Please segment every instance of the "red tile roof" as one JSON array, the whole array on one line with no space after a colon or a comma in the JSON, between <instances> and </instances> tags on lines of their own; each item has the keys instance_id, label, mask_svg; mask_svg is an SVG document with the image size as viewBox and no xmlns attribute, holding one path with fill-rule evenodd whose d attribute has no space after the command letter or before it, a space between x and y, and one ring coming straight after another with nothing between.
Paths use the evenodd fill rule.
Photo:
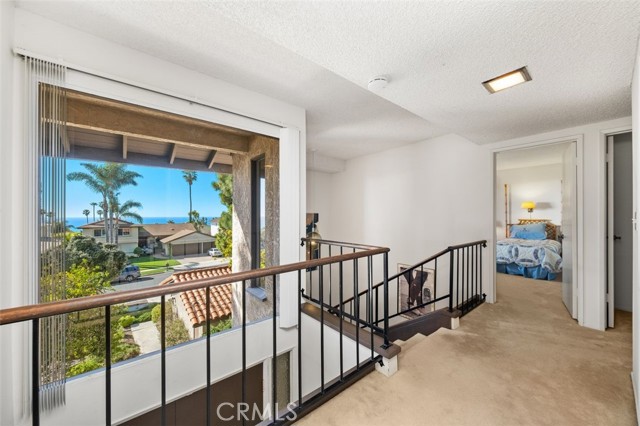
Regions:
<instances>
[{"instance_id":1,"label":"red tile roof","mask_svg":"<svg viewBox=\"0 0 640 426\"><path fill-rule=\"evenodd\" d=\"M210 287L210 320L214 321L226 318L231 315L232 300L233 300L231 283ZM180 297L184 305L193 327L197 327L206 323L206 288L187 291L180 293ZM183 283L195 280L218 277L232 273L229 266L218 267L197 269L181 272L176 272L169 279L160 284L177 283Z\"/></svg>"}]
</instances>

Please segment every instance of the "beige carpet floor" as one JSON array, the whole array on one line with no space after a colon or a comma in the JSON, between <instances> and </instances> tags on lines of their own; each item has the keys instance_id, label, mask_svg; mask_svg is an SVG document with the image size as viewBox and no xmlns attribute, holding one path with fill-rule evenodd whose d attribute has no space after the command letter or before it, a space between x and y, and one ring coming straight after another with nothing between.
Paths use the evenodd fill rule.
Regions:
<instances>
[{"instance_id":1,"label":"beige carpet floor","mask_svg":"<svg viewBox=\"0 0 640 426\"><path fill-rule=\"evenodd\" d=\"M301 425L602 425L637 425L631 380L631 314L617 312L617 328L602 332L583 328L570 318L561 300L561 283L539 281L498 274L498 303L485 304L461 319L461 327L454 331L442 329L429 337L417 336L404 343L399 361L400 370L389 379L375 371L297 423Z\"/></svg>"}]
</instances>

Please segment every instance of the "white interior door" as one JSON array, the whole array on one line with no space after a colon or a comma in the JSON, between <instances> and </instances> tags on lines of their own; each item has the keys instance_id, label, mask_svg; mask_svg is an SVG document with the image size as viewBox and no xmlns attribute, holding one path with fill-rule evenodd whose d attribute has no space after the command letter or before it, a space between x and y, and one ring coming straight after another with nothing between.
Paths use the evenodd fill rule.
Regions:
<instances>
[{"instance_id":1,"label":"white interior door","mask_svg":"<svg viewBox=\"0 0 640 426\"><path fill-rule=\"evenodd\" d=\"M576 274L575 267L577 264L577 253L575 249L577 236L577 216L576 212L577 200L577 151L576 142L570 144L564 152L563 159L562 200L562 241L563 273L562 294L563 302L573 318L577 318L577 303Z\"/></svg>"},{"instance_id":2,"label":"white interior door","mask_svg":"<svg viewBox=\"0 0 640 426\"><path fill-rule=\"evenodd\" d=\"M607 160L606 164L607 174L607 292L606 296L607 310L607 327L614 327L614 292L615 288L614 281L615 277L614 258L614 241L613 237L614 233L614 165L613 161L614 145L614 136L607 136Z\"/></svg>"},{"instance_id":3,"label":"white interior door","mask_svg":"<svg viewBox=\"0 0 640 426\"><path fill-rule=\"evenodd\" d=\"M633 246L633 225L631 220L633 213L632 160L633 156L632 145L632 138L630 133L615 135L615 148L613 152L614 176L614 197L613 232L613 236L614 254L613 261L615 293L611 295L612 305L618 310L632 312L632 299L633 291L632 284Z\"/></svg>"}]
</instances>

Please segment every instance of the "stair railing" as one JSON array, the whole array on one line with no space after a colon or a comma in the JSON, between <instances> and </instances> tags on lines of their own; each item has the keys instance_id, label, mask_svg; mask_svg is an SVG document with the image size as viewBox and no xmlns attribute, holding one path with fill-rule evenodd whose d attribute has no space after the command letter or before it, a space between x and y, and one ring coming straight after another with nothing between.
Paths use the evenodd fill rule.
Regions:
<instances>
[{"instance_id":1,"label":"stair railing","mask_svg":"<svg viewBox=\"0 0 640 426\"><path fill-rule=\"evenodd\" d=\"M329 309L331 313L341 312L345 318L360 318L358 314L361 301L373 299L374 317L371 322L375 325L400 317L412 318L446 306L450 312L458 311L460 316L464 316L484 301L487 295L483 293L483 277L482 252L486 245L486 239L472 242L451 246L413 265L405 267L402 271L388 277L385 284L384 280L355 294L334 305ZM448 260L448 281L439 274L439 266ZM389 292L394 300L392 307L385 301L381 301L381 297L389 301ZM414 283L417 288L411 293ZM384 290L384 296L379 294ZM442 295L443 290L448 291Z\"/></svg>"}]
</instances>

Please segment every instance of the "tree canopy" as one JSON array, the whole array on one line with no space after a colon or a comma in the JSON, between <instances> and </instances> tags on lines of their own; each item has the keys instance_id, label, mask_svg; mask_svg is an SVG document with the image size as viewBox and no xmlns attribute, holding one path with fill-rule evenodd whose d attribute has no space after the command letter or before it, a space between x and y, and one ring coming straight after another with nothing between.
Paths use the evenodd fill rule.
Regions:
<instances>
[{"instance_id":1,"label":"tree canopy","mask_svg":"<svg viewBox=\"0 0 640 426\"><path fill-rule=\"evenodd\" d=\"M219 248L225 257L230 257L232 254L232 223L233 201L233 179L231 174L218 174L218 178L217 181L212 182L212 186L218 193L222 204L227 208L226 211L222 212L218 225L219 228L216 237L216 247Z\"/></svg>"}]
</instances>

